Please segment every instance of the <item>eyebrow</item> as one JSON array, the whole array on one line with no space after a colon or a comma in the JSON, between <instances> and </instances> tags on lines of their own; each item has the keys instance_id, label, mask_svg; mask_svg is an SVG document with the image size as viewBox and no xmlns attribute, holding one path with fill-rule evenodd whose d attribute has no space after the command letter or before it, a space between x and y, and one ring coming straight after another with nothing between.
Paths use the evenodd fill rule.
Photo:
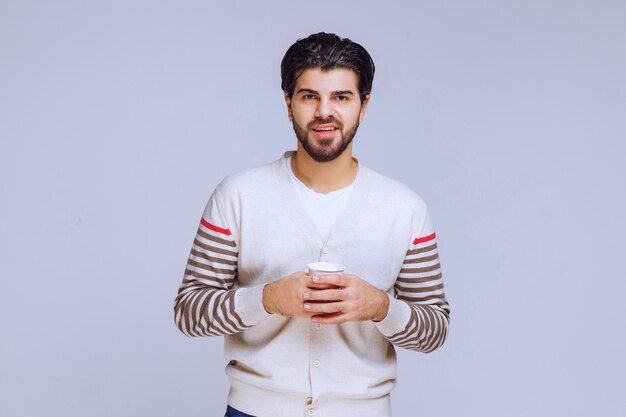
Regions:
<instances>
[{"instance_id":1,"label":"eyebrow","mask_svg":"<svg viewBox=\"0 0 626 417\"><path fill-rule=\"evenodd\" d=\"M331 95L354 95L354 92L351 90L337 90L339 91L335 91L331 92ZM306 88L301 88L295 93L306 93L319 95L319 92L315 90Z\"/></svg>"}]
</instances>

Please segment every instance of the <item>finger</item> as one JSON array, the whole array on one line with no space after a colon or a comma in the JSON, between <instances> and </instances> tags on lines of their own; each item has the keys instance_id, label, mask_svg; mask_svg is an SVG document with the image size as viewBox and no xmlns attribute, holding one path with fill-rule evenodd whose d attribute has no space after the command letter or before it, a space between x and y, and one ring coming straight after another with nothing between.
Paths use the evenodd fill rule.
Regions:
<instances>
[{"instance_id":1,"label":"finger","mask_svg":"<svg viewBox=\"0 0 626 417\"><path fill-rule=\"evenodd\" d=\"M322 284L329 285L342 286L340 287L346 286L347 280L347 276L343 275L331 274L315 276L311 276L311 283L314 285L318 285Z\"/></svg>"},{"instance_id":2,"label":"finger","mask_svg":"<svg viewBox=\"0 0 626 417\"><path fill-rule=\"evenodd\" d=\"M336 301L344 299L344 294L342 290L334 289L324 289L322 290L308 291L303 294L305 299L309 301Z\"/></svg>"},{"instance_id":3,"label":"finger","mask_svg":"<svg viewBox=\"0 0 626 417\"><path fill-rule=\"evenodd\" d=\"M343 302L330 302L326 303L320 302L306 302L303 307L305 311L315 314L327 314L341 312L345 306Z\"/></svg>"},{"instance_id":4,"label":"finger","mask_svg":"<svg viewBox=\"0 0 626 417\"><path fill-rule=\"evenodd\" d=\"M312 321L319 324L339 324L344 323L349 321L348 315L341 312L336 313L321 315L315 315L311 317Z\"/></svg>"},{"instance_id":5,"label":"finger","mask_svg":"<svg viewBox=\"0 0 626 417\"><path fill-rule=\"evenodd\" d=\"M335 289L338 289L342 287L340 287L336 285L328 284L322 284L314 283L309 280L306 284L306 287L313 290Z\"/></svg>"},{"instance_id":6,"label":"finger","mask_svg":"<svg viewBox=\"0 0 626 417\"><path fill-rule=\"evenodd\" d=\"M306 279L305 284L308 288L320 290L318 289L334 289L339 288L339 286L334 284L330 284L325 282L320 282L320 277L318 276L309 276L307 280ZM321 276L324 277L324 275Z\"/></svg>"}]
</instances>

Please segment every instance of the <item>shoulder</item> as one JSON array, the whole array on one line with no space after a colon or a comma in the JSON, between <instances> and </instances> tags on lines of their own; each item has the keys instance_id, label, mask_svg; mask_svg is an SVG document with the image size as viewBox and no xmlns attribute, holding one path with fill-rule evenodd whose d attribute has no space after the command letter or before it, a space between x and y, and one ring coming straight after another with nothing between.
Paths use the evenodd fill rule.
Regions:
<instances>
[{"instance_id":1,"label":"shoulder","mask_svg":"<svg viewBox=\"0 0 626 417\"><path fill-rule=\"evenodd\" d=\"M246 194L260 192L268 186L274 183L280 171L281 165L284 161L280 158L279 160L259 166L243 170L226 176L216 187L215 192L226 200L234 198L242 194Z\"/></svg>"}]
</instances>

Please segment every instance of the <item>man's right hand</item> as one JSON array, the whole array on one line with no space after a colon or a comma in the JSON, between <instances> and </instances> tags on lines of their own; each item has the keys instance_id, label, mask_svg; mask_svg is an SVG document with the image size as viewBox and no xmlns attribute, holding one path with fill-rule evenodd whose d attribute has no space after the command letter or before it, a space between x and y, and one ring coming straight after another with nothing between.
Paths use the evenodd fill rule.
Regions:
<instances>
[{"instance_id":1,"label":"man's right hand","mask_svg":"<svg viewBox=\"0 0 626 417\"><path fill-rule=\"evenodd\" d=\"M312 313L304 309L304 293L318 290L335 288L335 286L324 284L312 284L310 275L306 272L299 271L272 283L265 285L263 292L263 305L266 311L271 314L277 314L289 317L311 317Z\"/></svg>"},{"instance_id":2,"label":"man's right hand","mask_svg":"<svg viewBox=\"0 0 626 417\"><path fill-rule=\"evenodd\" d=\"M271 314L277 314L290 317L309 317L312 315L305 311L303 306L304 302L303 294L307 288L307 282L309 279L308 273L300 271L266 285L263 290L263 305L266 311Z\"/></svg>"}]
</instances>

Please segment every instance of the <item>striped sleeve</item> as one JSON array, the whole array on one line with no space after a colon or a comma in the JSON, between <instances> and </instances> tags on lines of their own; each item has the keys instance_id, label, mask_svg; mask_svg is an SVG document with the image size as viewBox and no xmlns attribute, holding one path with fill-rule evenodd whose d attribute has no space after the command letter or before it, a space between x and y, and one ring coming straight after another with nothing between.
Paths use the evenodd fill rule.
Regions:
<instances>
[{"instance_id":1,"label":"striped sleeve","mask_svg":"<svg viewBox=\"0 0 626 417\"><path fill-rule=\"evenodd\" d=\"M223 220L214 194L207 205L195 236L183 278L174 303L175 324L186 336L213 336L235 334L252 326L241 314L241 309L236 309L236 304L239 293L250 289L232 289L237 278L238 248L230 230ZM261 303L262 288L248 292L256 293L258 302ZM249 293L247 299L252 300Z\"/></svg>"},{"instance_id":2,"label":"striped sleeve","mask_svg":"<svg viewBox=\"0 0 626 417\"><path fill-rule=\"evenodd\" d=\"M406 253L403 264L396 281L395 288L396 298L390 297L389 313L385 319L379 323L379 328L392 344L405 348L422 352L431 352L443 344L447 336L448 330L450 309L445 297L443 281L437 246L436 235L428 216L420 234L414 237Z\"/></svg>"}]
</instances>

